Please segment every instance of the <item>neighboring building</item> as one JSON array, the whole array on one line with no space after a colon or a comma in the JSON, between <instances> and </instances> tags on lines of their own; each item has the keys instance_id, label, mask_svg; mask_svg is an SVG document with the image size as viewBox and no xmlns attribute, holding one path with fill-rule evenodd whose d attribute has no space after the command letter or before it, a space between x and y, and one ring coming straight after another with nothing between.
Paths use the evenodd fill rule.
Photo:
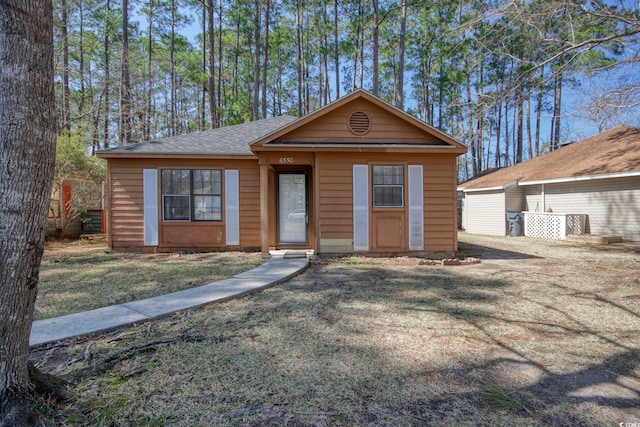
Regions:
<instances>
[{"instance_id":1,"label":"neighboring building","mask_svg":"<svg viewBox=\"0 0 640 427\"><path fill-rule=\"evenodd\" d=\"M640 241L640 129L626 126L619 126L607 131L527 161L477 177L459 185L458 189L463 192L462 227L470 233L498 235L511 234L509 226L514 224L506 219L507 212L537 212L538 216L530 215L532 220L555 215L579 215L586 220L579 228L583 232L599 235L617 235L628 241Z\"/></svg>"},{"instance_id":2,"label":"neighboring building","mask_svg":"<svg viewBox=\"0 0 640 427\"><path fill-rule=\"evenodd\" d=\"M67 172L62 178L57 169L54 175L47 221L47 234L51 236L78 236L82 234L101 234L106 233L106 219L104 182L95 183L84 174ZM83 208L80 213L78 203Z\"/></svg>"},{"instance_id":3,"label":"neighboring building","mask_svg":"<svg viewBox=\"0 0 640 427\"><path fill-rule=\"evenodd\" d=\"M456 208L457 156L466 152L466 146L432 127L362 90L358 90L302 118L284 116L101 151L98 156L108 160L109 206L109 242L115 250L170 251L181 249L261 249L264 254L273 249L311 249L318 253L425 254L453 254L457 249L457 213Z\"/></svg>"}]
</instances>

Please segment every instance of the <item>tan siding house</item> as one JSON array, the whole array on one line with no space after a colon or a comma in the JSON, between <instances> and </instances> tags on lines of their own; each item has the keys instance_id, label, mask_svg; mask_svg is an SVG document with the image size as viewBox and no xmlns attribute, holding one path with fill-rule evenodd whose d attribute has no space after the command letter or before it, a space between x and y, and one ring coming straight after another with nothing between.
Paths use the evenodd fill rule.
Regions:
<instances>
[{"instance_id":1,"label":"tan siding house","mask_svg":"<svg viewBox=\"0 0 640 427\"><path fill-rule=\"evenodd\" d=\"M525 162L484 175L461 184L458 188L464 193L463 204L463 226L468 232L501 235L508 234L509 228L503 228L507 211L518 211L574 215L580 215L586 219L585 232L596 235L617 235L628 241L640 241L640 129L626 126L619 126L610 130ZM502 195L506 202L504 208L496 202L496 194Z\"/></svg>"},{"instance_id":2,"label":"tan siding house","mask_svg":"<svg viewBox=\"0 0 640 427\"><path fill-rule=\"evenodd\" d=\"M98 155L108 160L110 194L109 233L111 247L120 250L169 251L181 249L259 249L266 253L274 249L306 249L321 253L412 254L453 254L457 249L457 217L456 202L457 156L467 151L463 144L362 90L358 90L300 119L285 116L102 151Z\"/></svg>"}]
</instances>

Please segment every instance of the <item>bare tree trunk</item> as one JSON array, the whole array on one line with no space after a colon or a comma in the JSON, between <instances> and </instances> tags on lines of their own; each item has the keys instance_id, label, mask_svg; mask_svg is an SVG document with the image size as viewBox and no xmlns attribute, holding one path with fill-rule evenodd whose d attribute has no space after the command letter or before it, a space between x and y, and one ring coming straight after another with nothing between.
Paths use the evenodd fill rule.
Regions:
<instances>
[{"instance_id":1,"label":"bare tree trunk","mask_svg":"<svg viewBox=\"0 0 640 427\"><path fill-rule=\"evenodd\" d=\"M407 4L406 0L401 0L401 11L400 34L398 60L398 69L396 91L396 106L400 109L404 109L404 78L405 56L406 32L407 10Z\"/></svg>"},{"instance_id":2,"label":"bare tree trunk","mask_svg":"<svg viewBox=\"0 0 640 427\"><path fill-rule=\"evenodd\" d=\"M516 93L516 112L517 116L516 133L516 144L515 163L522 163L523 145L523 103L524 101L522 91L522 87L520 84Z\"/></svg>"},{"instance_id":3,"label":"bare tree trunk","mask_svg":"<svg viewBox=\"0 0 640 427\"><path fill-rule=\"evenodd\" d=\"M338 36L339 29L338 4L338 0L334 0L334 57L335 77L336 95L336 99L340 97L340 79L339 46L339 34Z\"/></svg>"},{"instance_id":4,"label":"bare tree trunk","mask_svg":"<svg viewBox=\"0 0 640 427\"><path fill-rule=\"evenodd\" d=\"M84 114L86 90L85 85L85 76L84 43L84 24L83 1L79 0L78 2L79 24L79 37L78 41L79 55L79 65L78 63L79 71L80 95L78 103L78 112L79 116L83 116Z\"/></svg>"},{"instance_id":5,"label":"bare tree trunk","mask_svg":"<svg viewBox=\"0 0 640 427\"><path fill-rule=\"evenodd\" d=\"M215 94L216 94L217 109L215 118L216 122L215 128L221 126L220 112L222 108L223 91L223 87L222 83L223 79L222 66L224 58L224 53L222 37L223 31L223 0L220 0L219 4L218 23L218 59L219 67L217 75L217 86ZM212 74L214 71L212 67ZM226 95L225 91L224 95Z\"/></svg>"},{"instance_id":6,"label":"bare tree trunk","mask_svg":"<svg viewBox=\"0 0 640 427\"><path fill-rule=\"evenodd\" d=\"M501 155L502 157L501 148L501 139L502 117L502 106L500 102L495 108L497 113L496 126L496 139L495 162L495 167L501 167Z\"/></svg>"},{"instance_id":7,"label":"bare tree trunk","mask_svg":"<svg viewBox=\"0 0 640 427\"><path fill-rule=\"evenodd\" d=\"M354 91L356 89L357 73L358 56L359 36L359 31L356 35L355 51L353 56L352 77L351 87L351 91Z\"/></svg>"},{"instance_id":8,"label":"bare tree trunk","mask_svg":"<svg viewBox=\"0 0 640 427\"><path fill-rule=\"evenodd\" d=\"M504 160L505 158L504 166L510 166L509 155L510 149L509 151L510 145L509 130L509 102L507 98L505 98L504 104L504 124L505 130L504 137L505 135L504 141L504 145L505 149L504 154Z\"/></svg>"},{"instance_id":9,"label":"bare tree trunk","mask_svg":"<svg viewBox=\"0 0 640 427\"><path fill-rule=\"evenodd\" d=\"M170 83L170 121L171 125L170 130L170 136L178 134L178 125L177 121L178 117L177 110L177 79L175 69L175 39L176 31L175 33L176 21L176 7L175 0L171 0L170 5L171 10L170 37Z\"/></svg>"},{"instance_id":10,"label":"bare tree trunk","mask_svg":"<svg viewBox=\"0 0 640 427\"><path fill-rule=\"evenodd\" d=\"M541 117L543 105L543 88L542 83L544 80L544 70L541 66L541 80L540 86L538 90L536 112L536 122L535 145L535 156L540 155L540 146L541 124Z\"/></svg>"},{"instance_id":11,"label":"bare tree trunk","mask_svg":"<svg viewBox=\"0 0 640 427\"><path fill-rule=\"evenodd\" d=\"M562 70L559 70L555 81L554 101L553 130L553 137L551 140L551 150L553 151L559 147L560 139L560 123L562 91L563 79L563 74Z\"/></svg>"},{"instance_id":12,"label":"bare tree trunk","mask_svg":"<svg viewBox=\"0 0 640 427\"><path fill-rule=\"evenodd\" d=\"M30 330L32 324L39 277L39 270L44 244L46 221L54 167L56 131L53 58L53 14L51 1L3 0L0 4L0 116L0 193L0 294L0 413L0 425L13 426L38 426L47 425L41 414L32 407L27 397L30 388L28 355Z\"/></svg>"},{"instance_id":13,"label":"bare tree trunk","mask_svg":"<svg viewBox=\"0 0 640 427\"><path fill-rule=\"evenodd\" d=\"M105 85L104 89L105 97L104 122L103 127L103 148L108 148L110 144L109 128L110 120L110 108L111 110L110 101L110 33L111 29L109 24L110 20L111 4L111 0L106 0L106 7L105 34L103 43L104 51L104 59L105 63L104 76Z\"/></svg>"},{"instance_id":14,"label":"bare tree trunk","mask_svg":"<svg viewBox=\"0 0 640 427\"><path fill-rule=\"evenodd\" d=\"M202 41L201 45L202 61L202 70L205 75L207 72L207 20L208 15L207 12L207 4L203 0L202 5ZM206 129L206 107L207 109L206 100L208 87L208 83L203 83L201 95L199 126L199 130L202 131Z\"/></svg>"},{"instance_id":15,"label":"bare tree trunk","mask_svg":"<svg viewBox=\"0 0 640 427\"><path fill-rule=\"evenodd\" d=\"M262 117L265 118L267 117L267 96L268 92L267 87L268 80L269 52L269 42L270 20L270 7L271 1L267 0L265 7L265 20L264 22L265 32L263 54L262 79L262 84L261 82L262 90Z\"/></svg>"},{"instance_id":16,"label":"bare tree trunk","mask_svg":"<svg viewBox=\"0 0 640 427\"><path fill-rule=\"evenodd\" d=\"M215 85L216 82L215 77L215 57L214 20L214 0L208 0L208 29L209 51L208 61L209 67L208 81L209 103L210 129L218 128L217 117L217 104L216 93L217 93Z\"/></svg>"},{"instance_id":17,"label":"bare tree trunk","mask_svg":"<svg viewBox=\"0 0 640 427\"><path fill-rule=\"evenodd\" d=\"M62 49L63 60L62 75L62 80L61 101L62 105L61 112L61 128L63 132L69 133L71 128L70 111L70 97L69 74L69 54L68 31L68 9L66 0L61 0L60 6L61 10L61 27Z\"/></svg>"},{"instance_id":18,"label":"bare tree trunk","mask_svg":"<svg viewBox=\"0 0 640 427\"><path fill-rule=\"evenodd\" d=\"M472 161L472 170L474 176L482 170L482 153L479 149L477 136L474 132L474 119L473 102L471 94L471 69L468 58L464 57L465 82L466 102L467 106L468 138L469 136Z\"/></svg>"},{"instance_id":19,"label":"bare tree trunk","mask_svg":"<svg viewBox=\"0 0 640 427\"><path fill-rule=\"evenodd\" d=\"M301 117L304 115L303 97L304 86L303 61L303 39L302 18L303 12L299 0L296 4L296 29L297 51L297 87L298 91L297 95L298 107L298 116Z\"/></svg>"},{"instance_id":20,"label":"bare tree trunk","mask_svg":"<svg viewBox=\"0 0 640 427\"><path fill-rule=\"evenodd\" d=\"M359 88L364 88L364 49L365 42L364 37L364 26L360 26L359 31L360 29L360 42L358 54L359 60L358 59L359 65Z\"/></svg>"},{"instance_id":21,"label":"bare tree trunk","mask_svg":"<svg viewBox=\"0 0 640 427\"><path fill-rule=\"evenodd\" d=\"M122 58L121 73L120 96L120 145L124 146L131 143L131 91L130 84L129 61L128 32L128 0L122 0Z\"/></svg>"},{"instance_id":22,"label":"bare tree trunk","mask_svg":"<svg viewBox=\"0 0 640 427\"><path fill-rule=\"evenodd\" d=\"M372 66L372 94L378 97L379 87L379 65L378 61L379 53L379 33L378 10L378 0L372 0L373 12L373 27Z\"/></svg>"},{"instance_id":23,"label":"bare tree trunk","mask_svg":"<svg viewBox=\"0 0 640 427\"><path fill-rule=\"evenodd\" d=\"M443 121L444 87L444 78L442 74L443 72L442 65L440 65L438 84L438 113L438 129L443 130Z\"/></svg>"},{"instance_id":24,"label":"bare tree trunk","mask_svg":"<svg viewBox=\"0 0 640 427\"><path fill-rule=\"evenodd\" d=\"M148 16L148 44L147 79L146 83L147 87L146 100L146 107L145 116L143 120L143 140L147 142L150 138L150 133L153 92L153 36L154 12L155 2L152 0L147 8L149 9Z\"/></svg>"},{"instance_id":25,"label":"bare tree trunk","mask_svg":"<svg viewBox=\"0 0 640 427\"><path fill-rule=\"evenodd\" d=\"M322 70L321 85L320 98L322 106L328 104L330 96L329 79L329 69L328 65L329 59L329 42L327 33L323 32L321 39L321 52L322 62L321 66ZM328 19L327 6L325 2L322 8L323 27L328 29Z\"/></svg>"},{"instance_id":26,"label":"bare tree trunk","mask_svg":"<svg viewBox=\"0 0 640 427\"><path fill-rule=\"evenodd\" d=\"M525 109L526 111L525 118L527 126L527 132L528 154L530 160L534 157L533 150L532 130L531 127L531 90L528 91L525 101Z\"/></svg>"},{"instance_id":27,"label":"bare tree trunk","mask_svg":"<svg viewBox=\"0 0 640 427\"><path fill-rule=\"evenodd\" d=\"M251 104L252 114L253 121L260 119L259 100L260 85L261 57L261 9L260 0L255 0L254 31L254 60L252 100Z\"/></svg>"}]
</instances>

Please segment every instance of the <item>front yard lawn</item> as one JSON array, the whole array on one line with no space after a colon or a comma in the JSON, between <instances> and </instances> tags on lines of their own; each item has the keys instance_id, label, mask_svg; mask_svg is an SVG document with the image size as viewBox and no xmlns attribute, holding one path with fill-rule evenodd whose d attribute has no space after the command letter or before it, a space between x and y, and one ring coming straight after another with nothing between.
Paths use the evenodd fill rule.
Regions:
<instances>
[{"instance_id":1,"label":"front yard lawn","mask_svg":"<svg viewBox=\"0 0 640 427\"><path fill-rule=\"evenodd\" d=\"M54 241L47 243L41 266L38 296L36 302L36 319L44 319L147 298L203 285L227 278L256 267L265 261L259 253L242 252L146 254L113 252L109 250L105 242L86 240Z\"/></svg>"},{"instance_id":2,"label":"front yard lawn","mask_svg":"<svg viewBox=\"0 0 640 427\"><path fill-rule=\"evenodd\" d=\"M96 337L79 339L39 349L31 354L36 364L73 382L74 402L48 407L57 420L65 425L280 426L513 426L566 425L597 426L640 422L640 247L630 245L594 246L529 239L479 237L460 234L462 254L481 258L481 264L445 267L423 263L413 258L329 258L288 282L243 297Z\"/></svg>"}]
</instances>

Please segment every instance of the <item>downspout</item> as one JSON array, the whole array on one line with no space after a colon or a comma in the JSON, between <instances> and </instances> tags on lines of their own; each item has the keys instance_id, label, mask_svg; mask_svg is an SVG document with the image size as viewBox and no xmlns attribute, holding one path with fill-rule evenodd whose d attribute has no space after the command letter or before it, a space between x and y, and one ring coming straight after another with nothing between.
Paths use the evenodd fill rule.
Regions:
<instances>
[{"instance_id":1,"label":"downspout","mask_svg":"<svg viewBox=\"0 0 640 427\"><path fill-rule=\"evenodd\" d=\"M541 185L541 197L542 211L543 213L546 212L545 201L545 185L543 182Z\"/></svg>"}]
</instances>

